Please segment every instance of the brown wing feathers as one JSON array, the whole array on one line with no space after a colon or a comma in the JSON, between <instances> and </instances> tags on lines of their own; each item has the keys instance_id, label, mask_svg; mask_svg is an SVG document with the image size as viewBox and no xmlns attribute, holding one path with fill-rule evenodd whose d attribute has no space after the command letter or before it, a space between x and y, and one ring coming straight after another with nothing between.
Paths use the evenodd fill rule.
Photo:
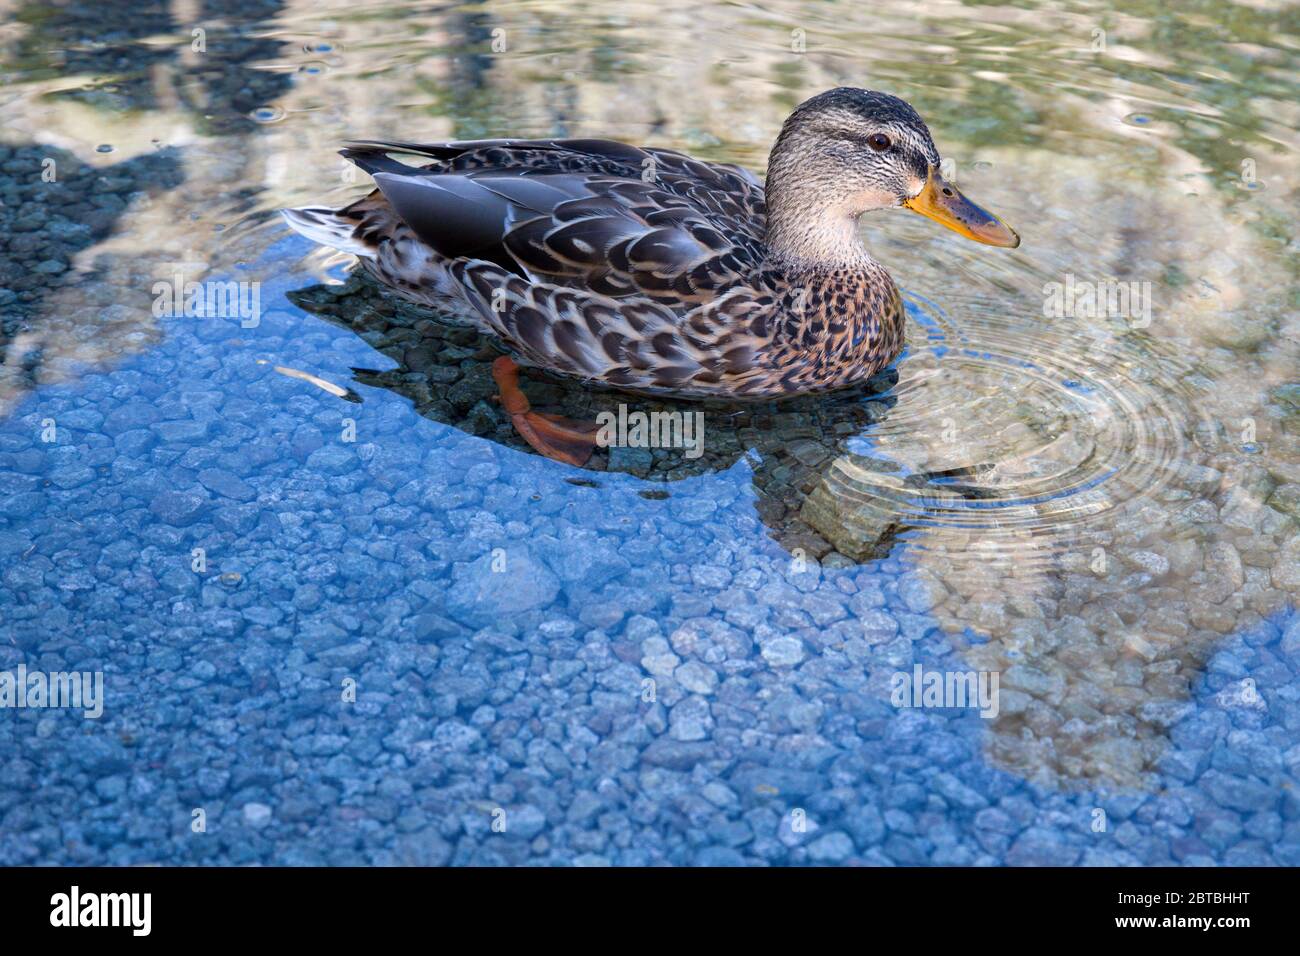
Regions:
<instances>
[{"instance_id":1,"label":"brown wing feathers","mask_svg":"<svg viewBox=\"0 0 1300 956\"><path fill-rule=\"evenodd\" d=\"M593 140L541 141L498 140L455 144L357 144L342 152L374 176L382 196L407 230L438 254L480 320L531 364L631 388L672 389L685 394L714 392L721 377L734 379L730 388L747 392L747 373L755 372L755 329L769 326L772 302L740 294L761 263L764 220L762 189L752 177L737 168L699 163L680 154ZM386 155L397 150L431 158L424 167L407 166Z\"/></svg>"}]
</instances>

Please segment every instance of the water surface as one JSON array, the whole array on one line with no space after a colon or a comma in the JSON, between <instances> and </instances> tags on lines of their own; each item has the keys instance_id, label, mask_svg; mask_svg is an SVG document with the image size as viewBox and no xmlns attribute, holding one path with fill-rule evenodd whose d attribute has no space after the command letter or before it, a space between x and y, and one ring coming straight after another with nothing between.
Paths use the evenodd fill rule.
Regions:
<instances>
[{"instance_id":1,"label":"water surface","mask_svg":"<svg viewBox=\"0 0 1300 956\"><path fill-rule=\"evenodd\" d=\"M1300 575L1296 263L1296 23L1286 4L1022 4L630 4L244 3L216 15L190 4L5 4L0 53L6 126L0 137L0 610L0 667L105 672L104 717L27 709L0 716L0 861L140 863L1300 863L1300 638L1294 610ZM761 170L781 119L803 98L840 83L890 90L919 108L961 186L1024 237L1015 252L976 246L900 210L865 218L863 240L905 290L909 347L894 369L855 393L765 406L706 406L706 455L615 448L579 471L533 455L492 402L491 343L349 277L349 262L288 232L275 209L348 200L370 185L334 152L347 139L436 140L485 136L597 136L671 147ZM893 680L921 669L1000 675L999 713L895 706ZM246 281L259 295L257 320L157 316L155 282ZM535 406L585 417L629 399L535 376L525 384ZM1053 310L1052 285L1132 284L1149 308Z\"/></svg>"}]
</instances>

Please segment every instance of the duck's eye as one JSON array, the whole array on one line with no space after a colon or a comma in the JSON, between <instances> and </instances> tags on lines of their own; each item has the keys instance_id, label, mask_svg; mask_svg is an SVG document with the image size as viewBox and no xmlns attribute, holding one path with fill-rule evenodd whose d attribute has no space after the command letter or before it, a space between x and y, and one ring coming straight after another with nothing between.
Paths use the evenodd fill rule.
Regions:
<instances>
[{"instance_id":1,"label":"duck's eye","mask_svg":"<svg viewBox=\"0 0 1300 956\"><path fill-rule=\"evenodd\" d=\"M878 152L882 152L890 148L892 144L890 137L882 133L873 133L867 139L868 145L874 150Z\"/></svg>"}]
</instances>

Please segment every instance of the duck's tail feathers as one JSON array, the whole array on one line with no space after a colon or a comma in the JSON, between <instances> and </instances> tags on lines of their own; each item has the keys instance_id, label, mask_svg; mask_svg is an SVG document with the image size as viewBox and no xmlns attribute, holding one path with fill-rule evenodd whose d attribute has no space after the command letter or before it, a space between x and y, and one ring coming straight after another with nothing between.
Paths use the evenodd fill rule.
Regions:
<instances>
[{"instance_id":1,"label":"duck's tail feathers","mask_svg":"<svg viewBox=\"0 0 1300 956\"><path fill-rule=\"evenodd\" d=\"M379 248L373 231L358 228L360 217L346 215L353 207L337 211L324 207L304 207L302 208L281 210L285 219L294 230L317 243L366 258L375 258Z\"/></svg>"}]
</instances>

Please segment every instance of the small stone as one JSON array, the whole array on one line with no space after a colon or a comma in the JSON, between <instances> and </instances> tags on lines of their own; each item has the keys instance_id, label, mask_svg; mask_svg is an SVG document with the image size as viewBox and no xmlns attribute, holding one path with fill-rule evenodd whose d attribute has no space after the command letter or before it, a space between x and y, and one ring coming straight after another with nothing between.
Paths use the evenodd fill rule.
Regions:
<instances>
[{"instance_id":1,"label":"small stone","mask_svg":"<svg viewBox=\"0 0 1300 956\"><path fill-rule=\"evenodd\" d=\"M804 656L804 649L802 641L798 638L790 635L782 635L763 642L761 654L768 663L775 667L793 667L802 661Z\"/></svg>"},{"instance_id":2,"label":"small stone","mask_svg":"<svg viewBox=\"0 0 1300 956\"><path fill-rule=\"evenodd\" d=\"M1262 781L1252 777L1239 777L1212 769L1205 772L1197 783L1219 806L1242 812L1255 812L1273 809L1279 800L1279 792Z\"/></svg>"},{"instance_id":3,"label":"small stone","mask_svg":"<svg viewBox=\"0 0 1300 956\"><path fill-rule=\"evenodd\" d=\"M504 820L505 826L504 834L527 841L539 835L546 826L546 818L543 812L537 807L530 804L526 804L518 807L507 809Z\"/></svg>"},{"instance_id":4,"label":"small stone","mask_svg":"<svg viewBox=\"0 0 1300 956\"><path fill-rule=\"evenodd\" d=\"M264 804L256 802L251 802L244 805L243 810L244 821L250 826L257 829L265 828L272 820L272 811L270 807Z\"/></svg>"},{"instance_id":5,"label":"small stone","mask_svg":"<svg viewBox=\"0 0 1300 956\"><path fill-rule=\"evenodd\" d=\"M1300 591L1300 535L1293 535L1286 543L1280 552L1271 572L1271 579L1273 586L1281 590L1293 592Z\"/></svg>"},{"instance_id":6,"label":"small stone","mask_svg":"<svg viewBox=\"0 0 1300 956\"><path fill-rule=\"evenodd\" d=\"M132 430L145 428L158 420L159 414L152 404L141 402L130 402L111 411L107 414L102 425L103 431L110 436L116 436Z\"/></svg>"},{"instance_id":7,"label":"small stone","mask_svg":"<svg viewBox=\"0 0 1300 956\"><path fill-rule=\"evenodd\" d=\"M898 624L895 618L882 609L876 608L870 608L861 613L860 618L865 640L872 645L884 643L894 637L898 630Z\"/></svg>"},{"instance_id":8,"label":"small stone","mask_svg":"<svg viewBox=\"0 0 1300 956\"><path fill-rule=\"evenodd\" d=\"M819 837L808 846L808 852L809 858L816 862L833 864L842 862L852 855L855 849L852 841L845 833L838 831L834 831Z\"/></svg>"},{"instance_id":9,"label":"small stone","mask_svg":"<svg viewBox=\"0 0 1300 956\"><path fill-rule=\"evenodd\" d=\"M209 503L207 495L196 490L165 490L156 495L150 505L150 511L164 523L179 527L187 526L193 523Z\"/></svg>"},{"instance_id":10,"label":"small stone","mask_svg":"<svg viewBox=\"0 0 1300 956\"><path fill-rule=\"evenodd\" d=\"M191 674L197 679L205 682L213 679L217 673L216 667L209 661L204 660L197 663L191 670ZM245 810L247 813L247 806Z\"/></svg>"},{"instance_id":11,"label":"small stone","mask_svg":"<svg viewBox=\"0 0 1300 956\"><path fill-rule=\"evenodd\" d=\"M1284 632L1280 646L1282 652L1290 656L1300 656L1300 615L1295 615Z\"/></svg>"},{"instance_id":12,"label":"small stone","mask_svg":"<svg viewBox=\"0 0 1300 956\"><path fill-rule=\"evenodd\" d=\"M1132 552L1125 556L1127 561L1134 566L1156 578L1162 577L1170 571L1170 561L1162 555L1149 551L1141 550Z\"/></svg>"},{"instance_id":13,"label":"small stone","mask_svg":"<svg viewBox=\"0 0 1300 956\"><path fill-rule=\"evenodd\" d=\"M710 846L701 850L696 857L693 865L701 867L742 867L746 865L746 859L734 848L722 846Z\"/></svg>"},{"instance_id":14,"label":"small stone","mask_svg":"<svg viewBox=\"0 0 1300 956\"><path fill-rule=\"evenodd\" d=\"M473 562L457 565L453 574L454 582L445 608L452 618L472 627L488 627L504 615L511 615L549 606L558 594L560 584L555 574L523 545L514 545L485 554Z\"/></svg>"},{"instance_id":15,"label":"small stone","mask_svg":"<svg viewBox=\"0 0 1300 956\"><path fill-rule=\"evenodd\" d=\"M657 636L645 639L642 644L642 652L641 665L650 673L660 677L668 677L673 675L681 659L673 653L668 641L661 637Z\"/></svg>"},{"instance_id":16,"label":"small stone","mask_svg":"<svg viewBox=\"0 0 1300 956\"><path fill-rule=\"evenodd\" d=\"M345 447L339 444L327 444L313 451L307 458L306 464L309 469L331 475L343 475L356 468L359 463L358 455L349 447Z\"/></svg>"},{"instance_id":17,"label":"small stone","mask_svg":"<svg viewBox=\"0 0 1300 956\"><path fill-rule=\"evenodd\" d=\"M689 661L677 668L674 674L675 679L687 690L697 694L710 695L715 693L719 682L717 674L709 667L698 661Z\"/></svg>"},{"instance_id":18,"label":"small stone","mask_svg":"<svg viewBox=\"0 0 1300 956\"><path fill-rule=\"evenodd\" d=\"M1034 827L1025 831L1015 842L1006 855L1006 864L1014 866L1070 866L1077 860L1081 852L1078 847L1067 844L1053 831L1040 827Z\"/></svg>"},{"instance_id":19,"label":"small stone","mask_svg":"<svg viewBox=\"0 0 1300 956\"><path fill-rule=\"evenodd\" d=\"M401 865L429 867L446 865L452 856L452 846L431 828L427 828L398 836L394 843L394 852L397 860Z\"/></svg>"},{"instance_id":20,"label":"small stone","mask_svg":"<svg viewBox=\"0 0 1300 956\"><path fill-rule=\"evenodd\" d=\"M696 741L705 739L712 730L713 720L709 703L703 697L691 696L684 699L671 708L669 714L670 736L677 741Z\"/></svg>"},{"instance_id":21,"label":"small stone","mask_svg":"<svg viewBox=\"0 0 1300 956\"><path fill-rule=\"evenodd\" d=\"M1208 548L1205 559L1206 585L1199 589L1199 596L1205 600L1217 604L1221 603L1241 589L1245 580L1243 564L1237 549L1229 542L1221 541L1213 544Z\"/></svg>"},{"instance_id":22,"label":"small stone","mask_svg":"<svg viewBox=\"0 0 1300 956\"><path fill-rule=\"evenodd\" d=\"M198 477L200 483L210 491L225 497L241 501L250 501L256 497L256 493L254 489L233 473L217 469L206 469L199 472Z\"/></svg>"},{"instance_id":23,"label":"small stone","mask_svg":"<svg viewBox=\"0 0 1300 956\"><path fill-rule=\"evenodd\" d=\"M915 614L924 614L930 611L939 603L943 586L928 576L923 577L919 574L908 574L898 582L898 592L900 597L911 612Z\"/></svg>"}]
</instances>

